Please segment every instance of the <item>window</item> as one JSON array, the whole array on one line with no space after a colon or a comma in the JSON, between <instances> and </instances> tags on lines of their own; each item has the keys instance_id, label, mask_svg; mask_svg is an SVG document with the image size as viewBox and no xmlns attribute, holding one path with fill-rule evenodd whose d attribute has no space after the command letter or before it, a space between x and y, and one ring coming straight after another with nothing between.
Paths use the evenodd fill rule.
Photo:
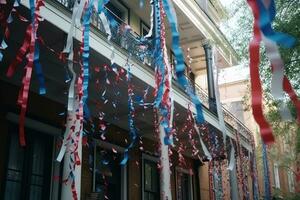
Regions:
<instances>
[{"instance_id":1,"label":"window","mask_svg":"<svg viewBox=\"0 0 300 200\"><path fill-rule=\"evenodd\" d=\"M122 154L116 154L112 152L112 148L117 149L111 144L102 142L102 143L94 148L94 159L93 182L93 193L97 194L97 198L102 199L106 199L107 196L110 199L116 199L125 200L127 196L126 175L126 166L121 166L120 163L122 158ZM116 151L121 152L120 149ZM105 144L105 146L101 145L101 144Z\"/></svg>"},{"instance_id":2,"label":"window","mask_svg":"<svg viewBox=\"0 0 300 200\"><path fill-rule=\"evenodd\" d=\"M49 199L51 176L51 157L52 159L53 138L47 135L30 129L26 129L26 141L28 146L24 148L19 146L19 142L17 125L12 125L9 130L10 139L8 149L8 160L6 164L5 177L2 184L4 184L4 194L0 194L0 199L8 200L21 199L28 200Z\"/></svg>"},{"instance_id":3,"label":"window","mask_svg":"<svg viewBox=\"0 0 300 200\"><path fill-rule=\"evenodd\" d=\"M114 0L110 1L105 6L109 13L111 18L112 18L118 22L120 24L124 23L129 24L129 8L127 7L122 3L118 1L112 1Z\"/></svg>"},{"instance_id":4,"label":"window","mask_svg":"<svg viewBox=\"0 0 300 200\"><path fill-rule=\"evenodd\" d=\"M143 38L145 36L149 33L150 27L149 29L148 25L146 25L142 20L140 23L140 34Z\"/></svg>"},{"instance_id":5,"label":"window","mask_svg":"<svg viewBox=\"0 0 300 200\"><path fill-rule=\"evenodd\" d=\"M294 191L295 193L294 175L292 171L290 170L288 170L287 174L288 172L288 180L289 192L293 193Z\"/></svg>"},{"instance_id":6,"label":"window","mask_svg":"<svg viewBox=\"0 0 300 200\"><path fill-rule=\"evenodd\" d=\"M279 174L278 165L276 162L274 165L274 175L275 187L279 189L280 189L280 183Z\"/></svg>"},{"instance_id":7,"label":"window","mask_svg":"<svg viewBox=\"0 0 300 200\"><path fill-rule=\"evenodd\" d=\"M143 188L143 192L142 197L143 195L143 200L158 200L160 196L159 176L159 172L157 166L158 159L157 159L154 157L143 155L143 179L142 177L143 182L142 184Z\"/></svg>"},{"instance_id":8,"label":"window","mask_svg":"<svg viewBox=\"0 0 300 200\"><path fill-rule=\"evenodd\" d=\"M176 171L176 186L177 200L193 200L193 196L192 177L187 170L184 170L180 168L177 168Z\"/></svg>"}]
</instances>

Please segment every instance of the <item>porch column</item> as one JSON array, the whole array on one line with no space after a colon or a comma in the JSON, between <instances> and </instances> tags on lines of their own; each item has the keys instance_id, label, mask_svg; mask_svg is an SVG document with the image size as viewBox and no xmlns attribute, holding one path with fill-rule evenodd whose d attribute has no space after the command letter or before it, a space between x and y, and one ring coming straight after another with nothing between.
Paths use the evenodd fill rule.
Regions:
<instances>
[{"instance_id":1,"label":"porch column","mask_svg":"<svg viewBox=\"0 0 300 200\"><path fill-rule=\"evenodd\" d=\"M73 172L74 174L75 183L75 187L77 195L77 199L80 200L81 198L81 179L82 159L82 132L81 132L79 137L78 148L78 154L81 164L76 166ZM71 180L70 180L66 183L62 183L61 195L61 199L64 200L71 200L73 199L72 186ZM62 175L63 180L69 177L70 171L70 166L74 165L71 163L70 158L72 156L70 151L66 151L64 158L63 173L63 177Z\"/></svg>"},{"instance_id":2,"label":"porch column","mask_svg":"<svg viewBox=\"0 0 300 200\"><path fill-rule=\"evenodd\" d=\"M207 41L206 40L203 44L206 60L207 76L208 91L209 105L209 109L213 112L217 114L216 104L216 100L215 93L213 69L212 62L213 57L212 52L212 48L211 44Z\"/></svg>"},{"instance_id":3,"label":"porch column","mask_svg":"<svg viewBox=\"0 0 300 200\"><path fill-rule=\"evenodd\" d=\"M79 107L79 103L77 100L75 103L75 107L73 110L68 112L68 117L67 121L66 130L69 130L74 126L73 132L71 136L74 141L78 140L78 146L76 151L78 152L78 158L80 162L80 164L75 164L76 160L74 154L76 147L74 144L69 141L66 146L66 149L64 157L63 174L62 179L63 181L68 179L68 181L64 183L62 183L61 192L61 199L64 200L78 199L79 200L81 199L81 180L82 158L82 125L80 121L81 120L76 120L77 115L78 113L75 108L80 108ZM72 171L75 182L74 186L72 186L72 177L70 177L70 172ZM68 132L66 131L65 136L63 137L67 137ZM76 190L76 196L74 196L73 192L75 192ZM76 197L78 198L72 198L74 197L72 196ZM75 123L74 121L75 118Z\"/></svg>"},{"instance_id":4,"label":"porch column","mask_svg":"<svg viewBox=\"0 0 300 200\"><path fill-rule=\"evenodd\" d=\"M165 145L164 143L165 131L163 126L161 125L159 125L159 134L161 146L160 149L160 172L160 182L161 190L160 188L161 193L160 195L162 200L172 200L171 190L170 175L170 170L169 153L168 155L169 149L169 145Z\"/></svg>"}]
</instances>

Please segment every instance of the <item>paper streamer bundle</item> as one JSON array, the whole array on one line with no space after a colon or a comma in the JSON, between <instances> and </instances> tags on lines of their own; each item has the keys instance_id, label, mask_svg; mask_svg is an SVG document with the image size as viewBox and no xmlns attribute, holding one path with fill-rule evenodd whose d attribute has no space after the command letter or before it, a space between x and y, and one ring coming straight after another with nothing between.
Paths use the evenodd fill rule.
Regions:
<instances>
[{"instance_id":1,"label":"paper streamer bundle","mask_svg":"<svg viewBox=\"0 0 300 200\"><path fill-rule=\"evenodd\" d=\"M10 65L7 72L7 76L9 77L13 76L16 70L17 66L21 64L24 58L27 57L27 63L25 67L25 73L22 80L22 84L21 88L19 92L18 101L18 105L20 106L21 110L19 122L19 139L21 147L26 145L24 128L25 122L25 115L26 115L29 92L33 68L35 65L38 76L39 81L40 79L40 93L43 94L46 92L44 86L44 82L41 69L41 65L39 63L39 50L38 45L36 41L37 36L36 36L39 24L42 19L40 15L40 9L44 4L43 0L37 0L35 3L34 0L30 0L31 23L27 27L25 38L21 47L19 50L15 59Z\"/></svg>"},{"instance_id":2,"label":"paper streamer bundle","mask_svg":"<svg viewBox=\"0 0 300 200\"><path fill-rule=\"evenodd\" d=\"M272 72L272 89L271 87L272 95L278 100L284 100L284 91L287 93L297 109L297 120L300 124L300 102L289 81L284 74L284 65L279 52L277 44L284 46L282 47L291 48L295 43L295 39L288 35L283 33L276 32L272 29L271 24L274 19L276 14L275 9L275 4L274 0L248 0L247 2L251 8L254 16L254 29L253 27L254 36L250 44L249 50L250 52L250 72L251 84L252 106L254 117L259 126L262 139L264 143L270 143L274 142L274 138L271 127L265 118L263 113L262 102L263 96L261 83L259 73L259 49L261 41L263 41L265 45L267 55L271 62ZM289 118L290 114L288 108L285 106L281 106L280 112L283 119Z\"/></svg>"}]
</instances>

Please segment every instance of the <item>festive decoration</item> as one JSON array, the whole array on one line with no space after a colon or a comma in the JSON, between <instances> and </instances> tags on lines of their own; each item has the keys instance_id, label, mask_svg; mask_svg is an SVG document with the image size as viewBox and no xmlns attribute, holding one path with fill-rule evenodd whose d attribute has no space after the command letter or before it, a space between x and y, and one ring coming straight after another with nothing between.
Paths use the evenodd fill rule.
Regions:
<instances>
[{"instance_id":1,"label":"festive decoration","mask_svg":"<svg viewBox=\"0 0 300 200\"><path fill-rule=\"evenodd\" d=\"M19 92L18 104L21 108L19 123L19 138L21 147L26 145L24 128L25 122L25 118L27 107L28 97L31 79L32 73L33 68L34 64L37 64L37 71L39 79L43 81L40 65L38 62L39 54L39 49L35 49L36 45L36 34L38 29L39 23L42 19L40 15L40 8L45 5L42 0L37 0L36 3L32 0L30 0L31 22L28 26L26 31L26 35L22 47L18 50L17 56L15 60L9 67L7 72L7 76L10 77L14 74L17 66L21 63L27 52L28 52L27 64L25 67L25 74L22 81L22 86ZM45 94L45 89L41 87L40 92ZM43 87L43 83L39 86Z\"/></svg>"},{"instance_id":2,"label":"festive decoration","mask_svg":"<svg viewBox=\"0 0 300 200\"><path fill-rule=\"evenodd\" d=\"M273 71L272 84L272 93L275 98L279 99L283 99L283 89L287 92L295 105L297 109L298 117L299 122L300 108L299 101L294 92L289 81L284 74L284 65L279 53L276 43L286 47L290 47L294 45L295 39L285 34L276 32L272 29L271 24L275 17L275 4L274 0L269 1L259 0L247 0L248 3L252 10L254 17L254 29L253 27L254 37L250 44L249 51L250 49L250 71L251 83L252 103L252 107L255 120L259 125L262 138L264 143L271 143L275 140L272 134L272 130L269 124L263 115L262 102L263 95L262 94L262 89L259 74L259 47L262 40L264 41L266 48L267 55L271 62ZM289 118L290 115L287 106L280 107L282 118Z\"/></svg>"}]
</instances>

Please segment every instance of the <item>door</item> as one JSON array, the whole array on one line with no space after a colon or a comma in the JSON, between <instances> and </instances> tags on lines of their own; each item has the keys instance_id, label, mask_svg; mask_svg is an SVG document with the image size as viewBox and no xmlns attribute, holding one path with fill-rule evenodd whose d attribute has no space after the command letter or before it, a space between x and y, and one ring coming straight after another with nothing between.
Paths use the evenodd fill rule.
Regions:
<instances>
[{"instance_id":1,"label":"door","mask_svg":"<svg viewBox=\"0 0 300 200\"><path fill-rule=\"evenodd\" d=\"M20 147L18 137L18 127L15 125L9 129L10 141L8 146L8 150L6 172L6 176L4 182L4 191L2 196L4 200L44 200L49 199L52 159L52 146L53 138L47 135L28 129L26 130L26 147Z\"/></svg>"}]
</instances>

